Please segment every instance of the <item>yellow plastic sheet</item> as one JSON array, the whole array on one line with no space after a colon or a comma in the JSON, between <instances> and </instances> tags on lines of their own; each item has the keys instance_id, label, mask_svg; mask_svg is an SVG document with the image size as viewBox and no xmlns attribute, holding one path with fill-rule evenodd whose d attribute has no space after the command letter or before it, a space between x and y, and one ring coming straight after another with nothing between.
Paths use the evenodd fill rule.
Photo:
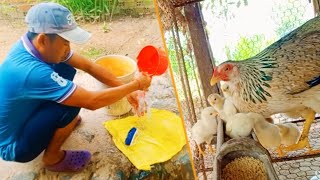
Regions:
<instances>
[{"instance_id":1,"label":"yellow plastic sheet","mask_svg":"<svg viewBox=\"0 0 320 180\"><path fill-rule=\"evenodd\" d=\"M150 170L152 164L163 162L168 160L178 153L186 143L183 126L180 117L173 113L165 110L151 109L151 114L149 119L147 114L142 117L132 116L121 119L111 120L104 123L105 127L113 137L113 140L118 149L122 151L135 166L137 169L144 170ZM125 141L127 134L132 127L137 127L137 133L132 145L126 146Z\"/></svg>"}]
</instances>

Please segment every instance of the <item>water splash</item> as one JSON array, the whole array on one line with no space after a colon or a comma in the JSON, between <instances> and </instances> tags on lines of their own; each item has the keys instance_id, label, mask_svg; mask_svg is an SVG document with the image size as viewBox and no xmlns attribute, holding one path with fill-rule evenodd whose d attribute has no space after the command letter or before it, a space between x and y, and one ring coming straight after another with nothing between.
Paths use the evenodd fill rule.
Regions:
<instances>
[{"instance_id":1,"label":"water splash","mask_svg":"<svg viewBox=\"0 0 320 180\"><path fill-rule=\"evenodd\" d=\"M138 102L139 106L137 110L136 115L141 116L143 115L144 117L146 114L146 117L149 121L151 118L151 108L154 103L155 100L152 100L151 94L143 91L142 91L138 93Z\"/></svg>"},{"instance_id":2,"label":"water splash","mask_svg":"<svg viewBox=\"0 0 320 180\"><path fill-rule=\"evenodd\" d=\"M143 123L150 123L151 119L152 112L151 111L151 107L154 106L152 105L158 101L154 99L152 99L152 94L144 91L139 91L138 94L138 108L135 112L135 113L138 117L137 123L137 127L140 129L144 129L145 128L145 124ZM144 119L145 117L146 119L146 120Z\"/></svg>"}]
</instances>

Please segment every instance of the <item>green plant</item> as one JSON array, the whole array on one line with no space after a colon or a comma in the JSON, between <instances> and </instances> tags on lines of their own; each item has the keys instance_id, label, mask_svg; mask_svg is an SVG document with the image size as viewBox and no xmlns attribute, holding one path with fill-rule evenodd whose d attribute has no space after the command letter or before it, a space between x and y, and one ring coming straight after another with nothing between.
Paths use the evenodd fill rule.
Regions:
<instances>
[{"instance_id":1,"label":"green plant","mask_svg":"<svg viewBox=\"0 0 320 180\"><path fill-rule=\"evenodd\" d=\"M102 29L104 33L110 32L111 30L110 26L109 25L109 24L104 21L103 26L102 24Z\"/></svg>"},{"instance_id":2,"label":"green plant","mask_svg":"<svg viewBox=\"0 0 320 180\"><path fill-rule=\"evenodd\" d=\"M9 15L12 13L14 13L16 9L8 4L6 3L1 2L0 5L0 14L8 16Z\"/></svg>"},{"instance_id":3,"label":"green plant","mask_svg":"<svg viewBox=\"0 0 320 180\"><path fill-rule=\"evenodd\" d=\"M274 42L274 39L268 39L270 40L265 39L264 35L255 35L251 37L246 37L242 36L233 50L230 47L226 46L225 49L226 54L228 59L235 60L243 60L251 57L255 55L261 51L273 42Z\"/></svg>"},{"instance_id":4,"label":"green plant","mask_svg":"<svg viewBox=\"0 0 320 180\"><path fill-rule=\"evenodd\" d=\"M80 52L80 54L88 58L93 60L106 54L106 51L102 48L88 47L90 48L85 49Z\"/></svg>"},{"instance_id":5,"label":"green plant","mask_svg":"<svg viewBox=\"0 0 320 180\"><path fill-rule=\"evenodd\" d=\"M117 4L117 0L55 0L53 1L61 4L67 7L72 11L75 16L77 20L92 21L105 21L109 16L111 17L116 4Z\"/></svg>"},{"instance_id":6,"label":"green plant","mask_svg":"<svg viewBox=\"0 0 320 180\"><path fill-rule=\"evenodd\" d=\"M226 20L232 19L235 15L233 11L237 8L245 6L248 6L248 0L210 0L209 3L205 4L206 5L205 8L207 9L211 9L212 13L216 15L218 17L223 18Z\"/></svg>"},{"instance_id":7,"label":"green plant","mask_svg":"<svg viewBox=\"0 0 320 180\"><path fill-rule=\"evenodd\" d=\"M172 69L174 73L179 73L178 64L176 54L174 42L173 37L169 37L171 38L168 38L166 43L167 45L168 53Z\"/></svg>"}]
</instances>

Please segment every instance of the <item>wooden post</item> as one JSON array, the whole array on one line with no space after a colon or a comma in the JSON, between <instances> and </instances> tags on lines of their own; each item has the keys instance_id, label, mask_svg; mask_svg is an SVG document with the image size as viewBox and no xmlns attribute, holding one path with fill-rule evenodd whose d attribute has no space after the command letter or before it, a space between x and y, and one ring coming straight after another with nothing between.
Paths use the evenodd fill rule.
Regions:
<instances>
[{"instance_id":1,"label":"wooden post","mask_svg":"<svg viewBox=\"0 0 320 180\"><path fill-rule=\"evenodd\" d=\"M190 34L193 46L196 61L199 72L200 77L203 90L206 99L211 93L218 93L219 91L217 86L212 87L210 84L210 80L213 72L213 68L214 64L213 61L213 57L211 51L210 43L209 42L203 26L203 19L201 11L198 3L194 3L190 4L186 4L184 8L185 16L187 20ZM208 106L208 102L206 101L206 102Z\"/></svg>"},{"instance_id":2,"label":"wooden post","mask_svg":"<svg viewBox=\"0 0 320 180\"><path fill-rule=\"evenodd\" d=\"M319 0L313 0L312 3L313 3L314 11L314 15L317 16L319 15L319 10L320 12L319 8L320 10L320 5Z\"/></svg>"}]
</instances>

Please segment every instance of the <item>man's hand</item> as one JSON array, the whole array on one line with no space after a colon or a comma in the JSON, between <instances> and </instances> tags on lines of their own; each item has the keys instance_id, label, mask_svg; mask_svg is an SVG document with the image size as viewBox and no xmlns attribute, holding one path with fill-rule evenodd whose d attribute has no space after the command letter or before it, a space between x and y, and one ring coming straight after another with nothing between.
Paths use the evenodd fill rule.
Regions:
<instances>
[{"instance_id":1,"label":"man's hand","mask_svg":"<svg viewBox=\"0 0 320 180\"><path fill-rule=\"evenodd\" d=\"M127 99L129 103L130 103L134 110L138 109L139 104L138 99L138 91L135 91L127 95Z\"/></svg>"},{"instance_id":2,"label":"man's hand","mask_svg":"<svg viewBox=\"0 0 320 180\"><path fill-rule=\"evenodd\" d=\"M145 92L140 91L137 91L133 92L128 95L127 94L127 99L133 108L133 112L134 112L139 116L143 116L144 114L144 112L145 111L141 112L138 110L142 108L140 107L139 106L139 98L141 98L141 94L144 94Z\"/></svg>"},{"instance_id":3,"label":"man's hand","mask_svg":"<svg viewBox=\"0 0 320 180\"><path fill-rule=\"evenodd\" d=\"M138 84L138 88L139 90L127 95L127 98L129 102L132 106L133 108L133 112L139 116L139 117L144 115L145 111L147 110L147 106L145 100L145 91L148 91L148 89L151 84L151 76L145 73L140 73L135 77L134 82L135 80Z\"/></svg>"},{"instance_id":4,"label":"man's hand","mask_svg":"<svg viewBox=\"0 0 320 180\"><path fill-rule=\"evenodd\" d=\"M139 73L135 78L134 80L138 82L139 86L138 89L140 90L147 91L149 87L151 84L151 79L150 75L149 75L145 73Z\"/></svg>"}]
</instances>

